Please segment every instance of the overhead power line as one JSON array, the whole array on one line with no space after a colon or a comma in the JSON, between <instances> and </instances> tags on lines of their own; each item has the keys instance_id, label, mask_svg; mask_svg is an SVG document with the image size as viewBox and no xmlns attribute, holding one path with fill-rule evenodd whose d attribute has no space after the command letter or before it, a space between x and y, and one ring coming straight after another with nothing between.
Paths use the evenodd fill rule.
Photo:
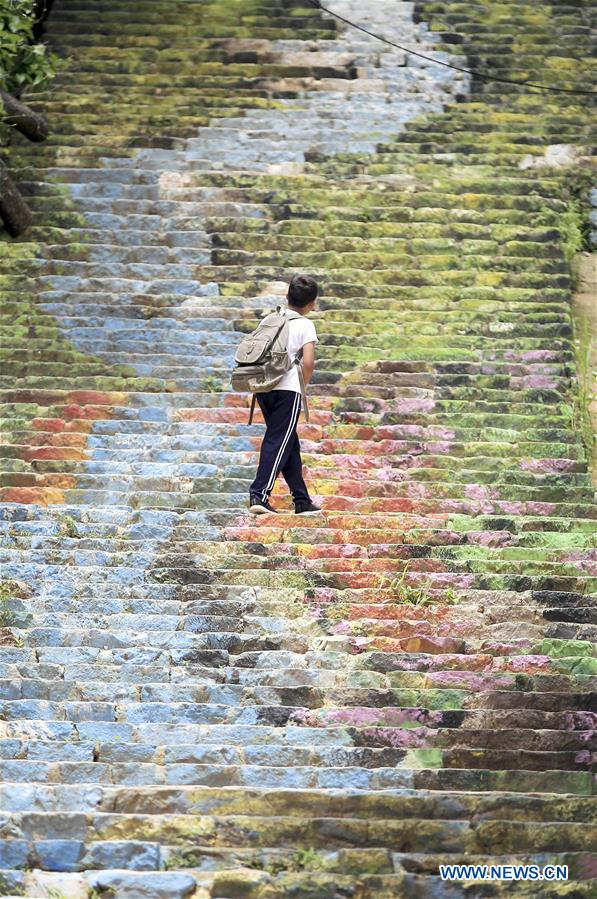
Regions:
<instances>
[{"instance_id":1,"label":"overhead power line","mask_svg":"<svg viewBox=\"0 0 597 899\"><path fill-rule=\"evenodd\" d=\"M554 87L537 83L506 78L458 66L432 57L410 48L404 47L393 41L381 35L371 31L364 26L350 20L326 7L318 0L307 0L314 6L336 19L390 46L435 64L441 66L465 73L481 79L556 93L563 93L580 95L597 96L597 91L569 88Z\"/></svg>"}]
</instances>

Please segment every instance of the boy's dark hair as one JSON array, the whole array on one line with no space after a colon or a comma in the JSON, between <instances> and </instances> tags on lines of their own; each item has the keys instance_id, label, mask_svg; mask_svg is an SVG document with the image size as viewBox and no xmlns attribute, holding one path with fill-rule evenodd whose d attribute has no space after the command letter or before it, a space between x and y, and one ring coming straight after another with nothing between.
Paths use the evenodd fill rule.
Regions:
<instances>
[{"instance_id":1,"label":"boy's dark hair","mask_svg":"<svg viewBox=\"0 0 597 899\"><path fill-rule=\"evenodd\" d=\"M288 289L287 299L289 304L299 308L304 307L317 298L318 292L318 285L313 277L306 275L295 275L291 280Z\"/></svg>"}]
</instances>

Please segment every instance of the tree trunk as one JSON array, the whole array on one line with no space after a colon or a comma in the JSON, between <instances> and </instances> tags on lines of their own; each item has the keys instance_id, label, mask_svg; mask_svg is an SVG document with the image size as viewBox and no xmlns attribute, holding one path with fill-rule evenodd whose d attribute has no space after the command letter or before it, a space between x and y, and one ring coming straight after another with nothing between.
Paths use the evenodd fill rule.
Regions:
<instances>
[{"instance_id":1,"label":"tree trunk","mask_svg":"<svg viewBox=\"0 0 597 899\"><path fill-rule=\"evenodd\" d=\"M33 16L34 20L33 35L34 39L38 42L44 31L44 24L49 14L55 0L35 0L33 8Z\"/></svg>"},{"instance_id":2,"label":"tree trunk","mask_svg":"<svg viewBox=\"0 0 597 899\"><path fill-rule=\"evenodd\" d=\"M41 115L33 111L27 106L6 91L0 89L0 97L3 103L5 112L5 120L7 124L13 126L31 141L40 142L47 138L49 131L47 120Z\"/></svg>"},{"instance_id":3,"label":"tree trunk","mask_svg":"<svg viewBox=\"0 0 597 899\"><path fill-rule=\"evenodd\" d=\"M0 159L0 217L4 223L6 229L11 236L16 237L24 233L33 221L33 215L14 183L5 164Z\"/></svg>"}]
</instances>

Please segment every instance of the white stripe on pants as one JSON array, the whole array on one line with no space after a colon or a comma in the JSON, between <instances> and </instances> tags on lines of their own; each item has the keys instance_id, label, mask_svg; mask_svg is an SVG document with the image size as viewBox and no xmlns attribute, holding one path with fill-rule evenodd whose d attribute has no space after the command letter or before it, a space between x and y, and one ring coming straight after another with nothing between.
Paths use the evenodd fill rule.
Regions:
<instances>
[{"instance_id":1,"label":"white stripe on pants","mask_svg":"<svg viewBox=\"0 0 597 899\"><path fill-rule=\"evenodd\" d=\"M274 461L271 473L266 486L262 493L262 501L265 502L267 500L268 492L272 490L278 471L282 457L290 439L296 428L300 411L300 404L301 396L298 392L295 398L286 433Z\"/></svg>"}]
</instances>

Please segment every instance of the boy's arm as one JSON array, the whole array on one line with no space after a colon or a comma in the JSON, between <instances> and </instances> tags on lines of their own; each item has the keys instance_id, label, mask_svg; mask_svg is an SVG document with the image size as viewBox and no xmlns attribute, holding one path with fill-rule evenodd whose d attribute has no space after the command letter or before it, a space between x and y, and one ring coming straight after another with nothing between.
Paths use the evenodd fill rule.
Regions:
<instances>
[{"instance_id":1,"label":"boy's arm","mask_svg":"<svg viewBox=\"0 0 597 899\"><path fill-rule=\"evenodd\" d=\"M303 374L305 385L309 385L315 366L315 342L310 342L303 345L302 350L302 362Z\"/></svg>"}]
</instances>

